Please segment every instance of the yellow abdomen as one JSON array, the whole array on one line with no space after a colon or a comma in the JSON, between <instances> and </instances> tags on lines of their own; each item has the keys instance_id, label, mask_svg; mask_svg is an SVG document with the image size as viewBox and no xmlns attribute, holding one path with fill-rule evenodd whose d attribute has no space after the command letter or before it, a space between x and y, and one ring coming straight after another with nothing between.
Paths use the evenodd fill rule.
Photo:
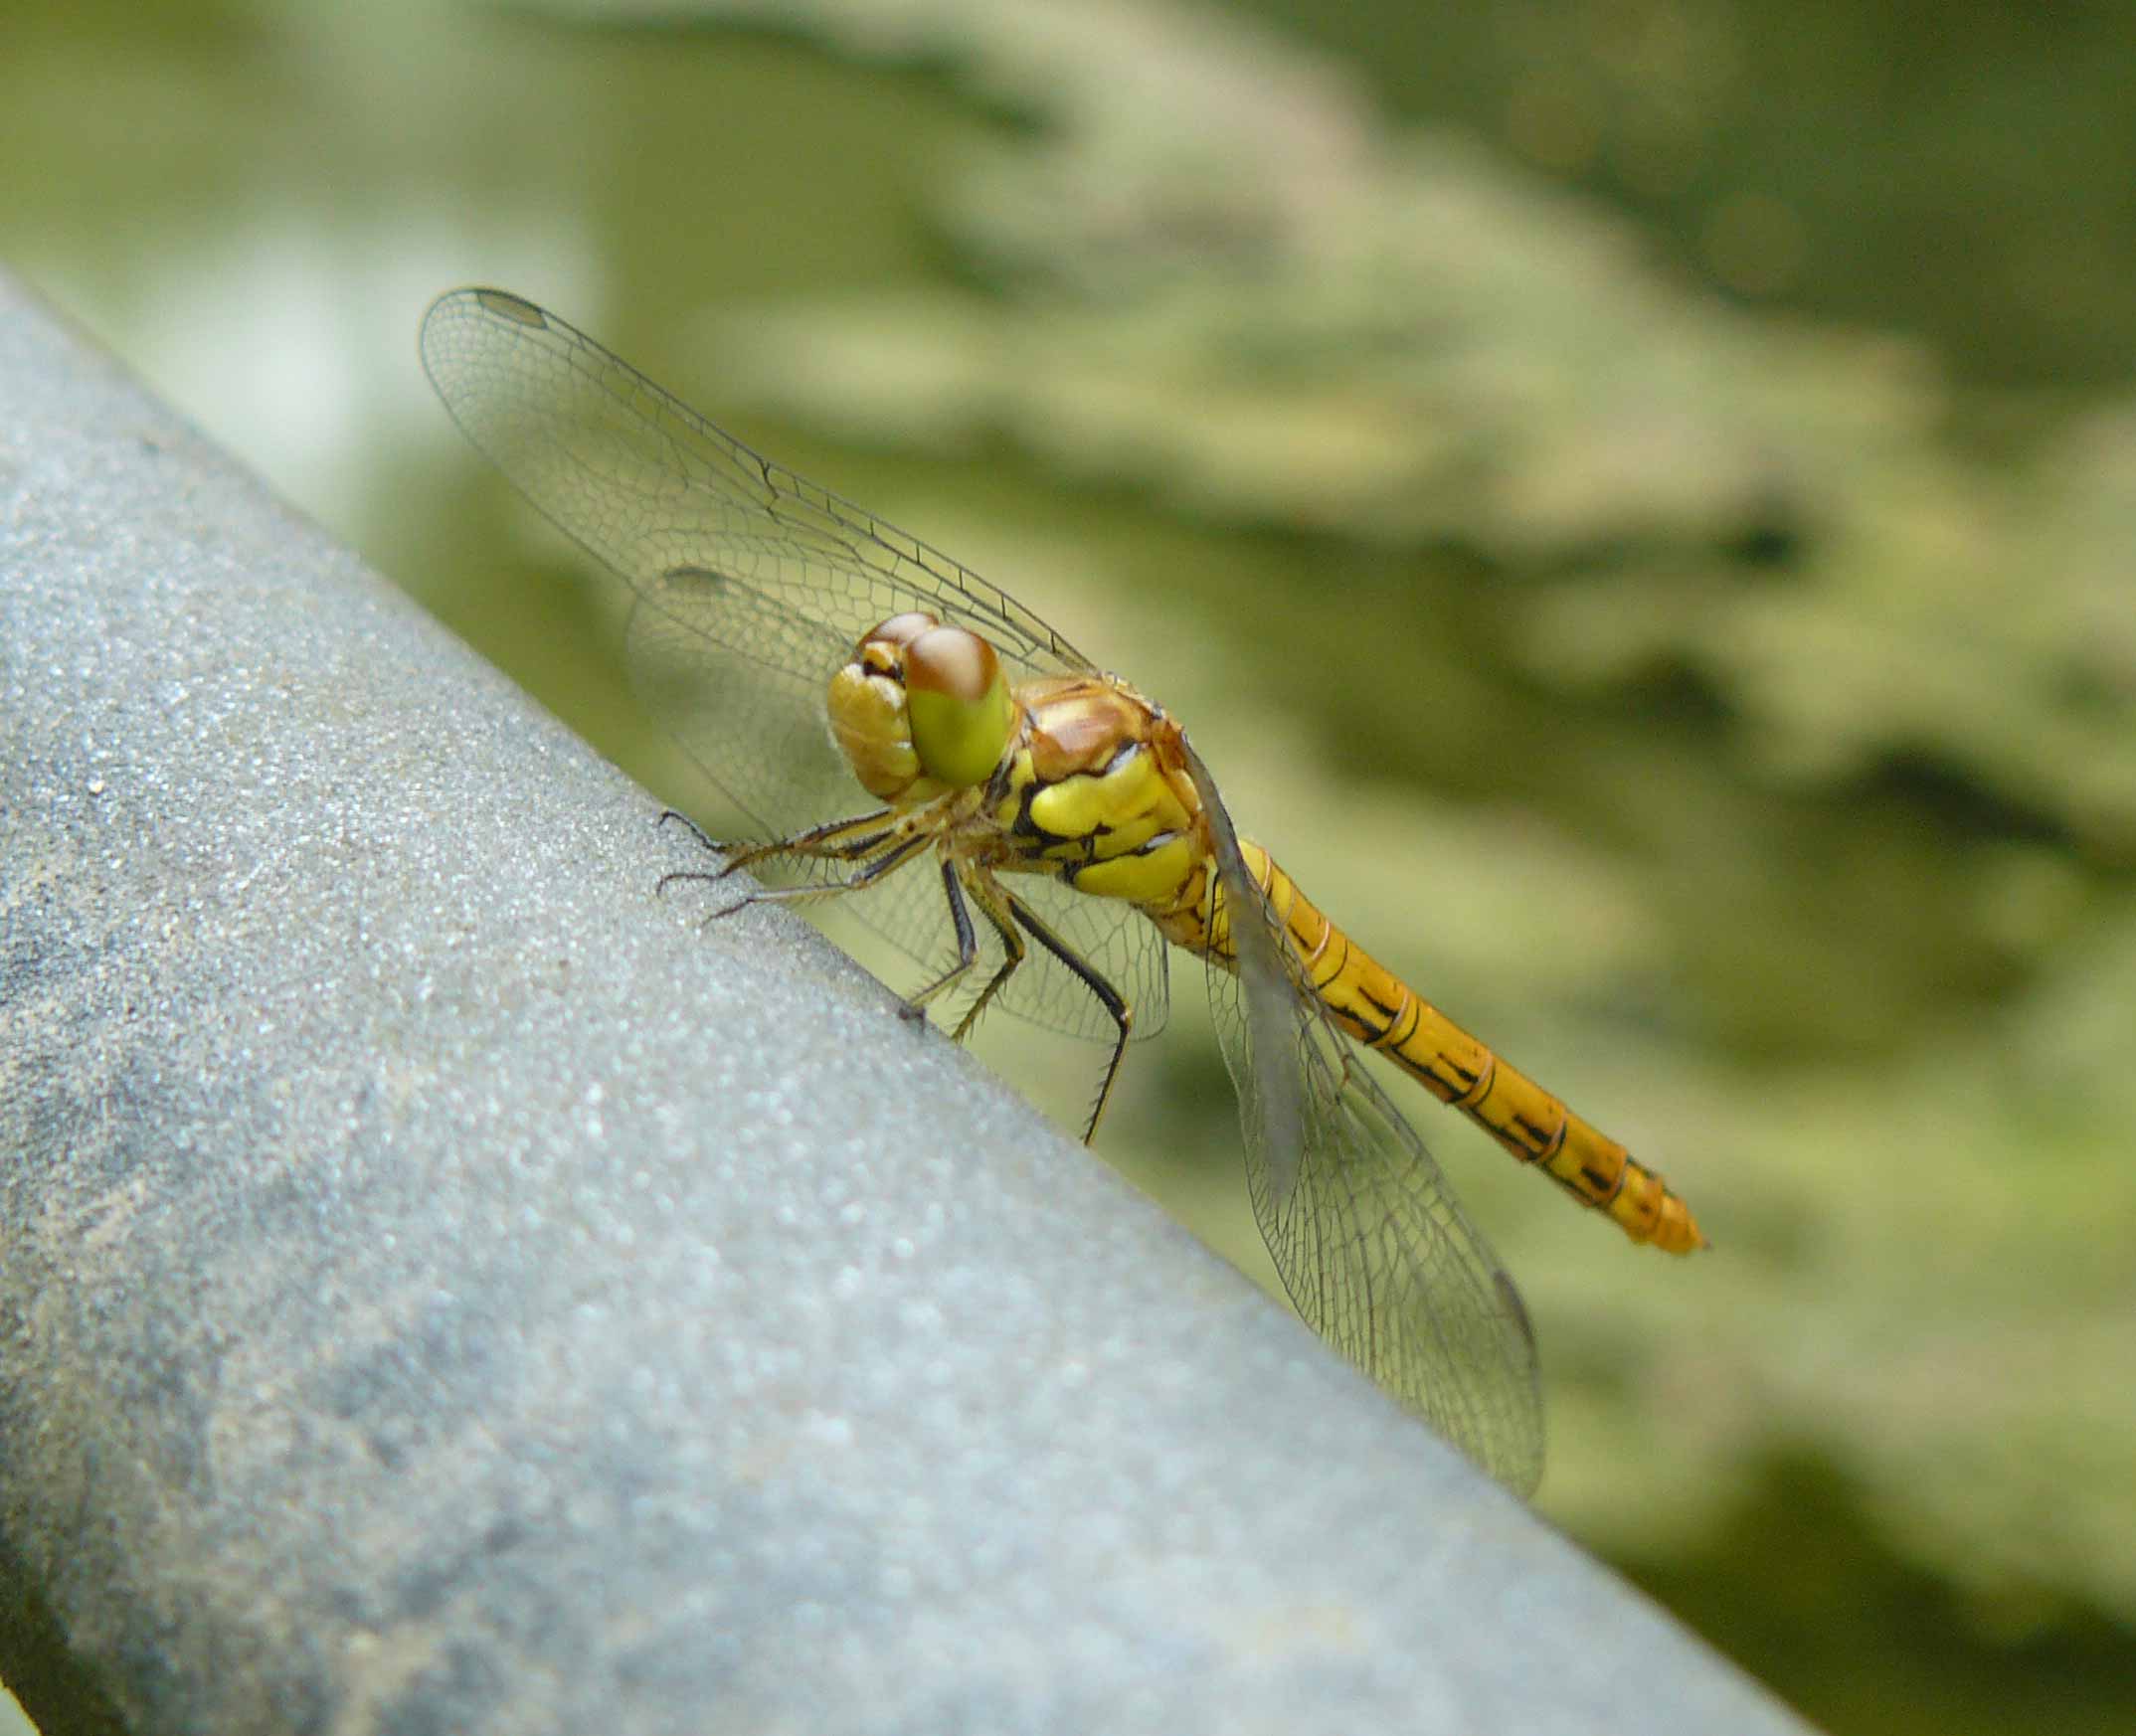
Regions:
<instances>
[{"instance_id":1,"label":"yellow abdomen","mask_svg":"<svg viewBox=\"0 0 2136 1736\"><path fill-rule=\"evenodd\" d=\"M1686 1203L1654 1172L1407 986L1348 938L1258 845L1242 841L1244 860L1284 925L1324 1005L1346 1035L1386 1055L1441 1100L1464 1113L1520 1161L1538 1166L1582 1201L1609 1214L1633 1240L1684 1254L1707 1245ZM1184 899L1152 916L1173 941L1228 963L1234 955L1219 882L1210 919L1201 919L1202 898Z\"/></svg>"}]
</instances>

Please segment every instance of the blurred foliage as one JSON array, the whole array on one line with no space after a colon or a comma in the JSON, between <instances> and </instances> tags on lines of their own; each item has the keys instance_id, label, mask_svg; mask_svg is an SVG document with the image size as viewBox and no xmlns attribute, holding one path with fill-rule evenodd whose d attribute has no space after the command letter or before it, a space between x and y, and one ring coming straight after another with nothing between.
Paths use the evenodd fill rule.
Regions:
<instances>
[{"instance_id":1,"label":"blurred foliage","mask_svg":"<svg viewBox=\"0 0 2136 1736\"><path fill-rule=\"evenodd\" d=\"M1962 378L2065 399L2073 384L2129 379L2136 354L2136 231L2126 190L2136 182L2136 130L2127 126L2126 69L2136 61L2136 9L2117 4L2008 6L1992 0L1804 0L1765 6L1734 0L1518 0L1479 11L1455 0L1327 6L1308 0L1245 0L1250 11L1288 24L1340 54L1401 109L1466 124L1567 183L1638 215L1642 232L1674 262L1743 297L1921 334Z\"/></svg>"},{"instance_id":2,"label":"blurred foliage","mask_svg":"<svg viewBox=\"0 0 2136 1736\"><path fill-rule=\"evenodd\" d=\"M256 327L283 301L362 290L380 321L333 334L372 373L405 356L422 294L474 274L536 293L725 423L748 408L802 429L759 443L976 564L1188 720L1243 818L1361 939L1679 1183L1719 1246L1687 1266L1635 1253L1411 1092L1413 1113L1526 1291L1543 1344L1554 1440L1544 1509L1833 1729L2103 1729L2136 1723L2136 1171L2120 1153L2136 1109L2136 404L2127 382L2133 131L2116 126L2133 18L2111 9L1731 7L1718 0L1533 0L1508 7L1294 8L1345 60L1207 7L988 0L582 0L440 24L410 71L407 4L287 15L260 0L144 34L117 4L8 26L0 137L18 171L9 250L99 319L153 333L238 305L243 342L165 387L212 423L265 343L292 387L251 448L278 475L293 410L334 381L334 358ZM363 547L606 748L679 795L691 787L622 702L589 596L525 576L571 569L424 405L380 429ZM1232 1106L1183 972L1177 1037L1138 1052L1102 1146L1266 1280L1239 1181ZM314 278L273 238L306 201L332 213ZM1472 130L1393 121L1380 96ZM878 70L842 67L776 34L796 33Z\"/></svg>"}]
</instances>

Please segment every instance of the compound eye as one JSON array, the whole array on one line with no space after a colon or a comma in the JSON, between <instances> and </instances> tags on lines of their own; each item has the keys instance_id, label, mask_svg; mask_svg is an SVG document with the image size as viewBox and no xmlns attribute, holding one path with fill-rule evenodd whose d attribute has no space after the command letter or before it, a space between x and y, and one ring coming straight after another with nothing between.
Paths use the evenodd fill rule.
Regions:
<instances>
[{"instance_id":1,"label":"compound eye","mask_svg":"<svg viewBox=\"0 0 2136 1736\"><path fill-rule=\"evenodd\" d=\"M914 610L889 617L863 636L856 647L854 661L871 674L900 676L906 646L941 624L932 613Z\"/></svg>"},{"instance_id":2,"label":"compound eye","mask_svg":"<svg viewBox=\"0 0 2136 1736\"><path fill-rule=\"evenodd\" d=\"M915 610L904 612L884 620L867 635L867 641L879 641L900 646L907 645L940 625L938 617L926 611Z\"/></svg>"},{"instance_id":3,"label":"compound eye","mask_svg":"<svg viewBox=\"0 0 2136 1736\"><path fill-rule=\"evenodd\" d=\"M988 641L961 627L936 626L912 639L904 650L905 685L914 747L928 776L955 788L981 783L990 777L1007 747L1013 724L1013 707L997 655Z\"/></svg>"}]
</instances>

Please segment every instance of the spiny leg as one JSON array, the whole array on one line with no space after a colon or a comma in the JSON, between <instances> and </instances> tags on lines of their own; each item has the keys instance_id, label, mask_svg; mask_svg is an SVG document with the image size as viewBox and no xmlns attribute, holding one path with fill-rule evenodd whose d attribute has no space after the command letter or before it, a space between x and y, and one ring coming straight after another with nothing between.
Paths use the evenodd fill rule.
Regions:
<instances>
[{"instance_id":1,"label":"spiny leg","mask_svg":"<svg viewBox=\"0 0 2136 1736\"><path fill-rule=\"evenodd\" d=\"M712 838L694 818L678 809L665 808L659 816L655 826L663 827L670 821L680 821L689 831L697 843L709 853L722 854L725 847L720 841ZM700 881L711 884L724 877L734 866L730 861L717 871L674 871L660 877L655 886L656 897L663 895L670 884L679 881Z\"/></svg>"},{"instance_id":2,"label":"spiny leg","mask_svg":"<svg viewBox=\"0 0 2136 1736\"><path fill-rule=\"evenodd\" d=\"M885 825L893 810L886 808L735 852L719 871L680 871L661 877L659 890L678 880L717 882L740 867L781 854L861 863L853 874L832 884L760 890L709 916L707 922L764 902L803 903L865 889L911 860L934 839L923 815L908 813ZM961 1042L1027 956L1027 949L1014 931L1019 926L1075 975L1115 1022L1117 1035L1083 1138L1090 1143L1107 1108L1132 1034L1133 1009L1115 986L1026 905L981 867L970 883L971 894L1002 943L1005 958L951 1035ZM968 974L977 960L977 944L962 883L952 860L945 857L942 869L946 900L958 938L959 955L954 966L905 1000L906 1015L923 1018L928 1005ZM720 849L688 816L669 809L660 817L682 819L708 848Z\"/></svg>"},{"instance_id":3,"label":"spiny leg","mask_svg":"<svg viewBox=\"0 0 2136 1736\"><path fill-rule=\"evenodd\" d=\"M719 869L706 871L680 870L661 876L655 891L662 894L671 883L689 881L715 884L742 868L779 855L790 855L808 859L862 862L911 842L920 828L915 816L907 816L884 826L891 810L880 810L823 825L791 836L734 850ZM728 848L710 837L688 816L672 809L662 811L661 822L679 818L706 848L718 853ZM819 888L797 889L801 892L848 890L869 882L857 876L852 881ZM734 909L755 901L747 898ZM768 898L775 894L767 892L757 896ZM909 850L899 860L909 859Z\"/></svg>"},{"instance_id":4,"label":"spiny leg","mask_svg":"<svg viewBox=\"0 0 2136 1736\"><path fill-rule=\"evenodd\" d=\"M925 827L927 816L919 812L896 816L886 808L821 825L784 838L744 846L729 856L724 873L776 856L789 855L812 859L855 860L873 853L888 840L910 838Z\"/></svg>"},{"instance_id":5,"label":"spiny leg","mask_svg":"<svg viewBox=\"0 0 2136 1736\"><path fill-rule=\"evenodd\" d=\"M1083 1137L1086 1144L1092 1140L1112 1093L1129 1042L1133 1023L1133 1009L1117 989L1065 941L1054 933L1027 904L1004 889L998 889L1017 923L1083 983L1116 1023L1118 1036Z\"/></svg>"},{"instance_id":6,"label":"spiny leg","mask_svg":"<svg viewBox=\"0 0 2136 1736\"><path fill-rule=\"evenodd\" d=\"M893 810L884 808L819 826L779 839L737 847L711 837L692 817L678 809L663 809L657 823L664 826L670 819L682 822L705 850L728 857L719 871L674 873L665 879L718 879L754 862L783 853L814 858L828 856L850 860L910 821L910 817L884 825Z\"/></svg>"},{"instance_id":7,"label":"spiny leg","mask_svg":"<svg viewBox=\"0 0 2136 1736\"><path fill-rule=\"evenodd\" d=\"M787 849L805 851L819 841L889 819L894 810L885 807L811 828L785 839L744 847L752 857ZM704 848L714 853L724 853L729 845L713 837L691 816L679 809L665 808L655 824L663 825L672 820L681 822Z\"/></svg>"},{"instance_id":8,"label":"spiny leg","mask_svg":"<svg viewBox=\"0 0 2136 1736\"><path fill-rule=\"evenodd\" d=\"M866 889L925 851L931 841L924 835L886 842L873 857L843 879L823 884L778 888L761 888L706 916L707 923L763 903L805 904ZM719 873L678 873L664 876L658 884L659 891L675 880L699 880L714 884L725 876Z\"/></svg>"},{"instance_id":9,"label":"spiny leg","mask_svg":"<svg viewBox=\"0 0 2136 1736\"><path fill-rule=\"evenodd\" d=\"M686 827L701 847L714 854L722 853L727 846L710 835L695 818L680 809L664 808L658 817L655 827L663 827L670 821L679 821Z\"/></svg>"},{"instance_id":10,"label":"spiny leg","mask_svg":"<svg viewBox=\"0 0 2136 1736\"><path fill-rule=\"evenodd\" d=\"M902 1010L907 1017L916 1020L924 1019L928 1005L941 994L968 974L977 960L978 952L976 937L954 862L946 856L940 864L946 900L958 941L958 961L948 970L906 998ZM965 1027L961 1023L956 1037L961 1041Z\"/></svg>"},{"instance_id":11,"label":"spiny leg","mask_svg":"<svg viewBox=\"0 0 2136 1736\"><path fill-rule=\"evenodd\" d=\"M1003 961L953 1031L953 1040L963 1043L983 1011L1025 959L1028 951L1013 925L1011 900L987 870L979 867L968 884L972 896L998 936L1004 952Z\"/></svg>"}]
</instances>

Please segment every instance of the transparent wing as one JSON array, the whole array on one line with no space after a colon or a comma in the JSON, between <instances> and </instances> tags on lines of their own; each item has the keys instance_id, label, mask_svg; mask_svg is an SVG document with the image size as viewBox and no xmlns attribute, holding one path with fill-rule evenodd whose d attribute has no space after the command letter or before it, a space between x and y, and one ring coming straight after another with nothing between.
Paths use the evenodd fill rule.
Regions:
<instances>
[{"instance_id":1,"label":"transparent wing","mask_svg":"<svg viewBox=\"0 0 2136 1736\"><path fill-rule=\"evenodd\" d=\"M921 608L987 637L1012 678L1091 669L1088 660L1014 600L934 549L753 452L557 316L505 291L472 287L445 294L426 315L421 346L428 375L458 426L544 515L596 557L630 593L625 657L636 692L698 768L770 836L786 836L866 806L866 798L827 736L822 714L825 684L862 634L892 614ZM1035 878L1017 889L1131 1000L1139 1038L1161 1028L1167 1006L1164 942L1130 907ZM850 907L922 965L938 966L951 943L938 879L909 873L855 898ZM1036 955L1006 986L997 1003L1043 1027L1104 1039L1114 1027L1083 986L1046 956ZM824 865L765 864L768 878L822 876Z\"/></svg>"},{"instance_id":2,"label":"transparent wing","mask_svg":"<svg viewBox=\"0 0 2136 1736\"><path fill-rule=\"evenodd\" d=\"M1516 1493L1531 1493L1542 1470L1543 1430L1538 1371L1531 1326L1512 1280L1460 1207L1435 1160L1323 1009L1279 921L1244 865L1234 829L1204 769L1190 748L1186 757L1210 820L1238 965L1235 973L1209 965L1210 991L1218 1034L1241 1101L1251 1200L1264 1237L1298 1312L1344 1355Z\"/></svg>"}]
</instances>

